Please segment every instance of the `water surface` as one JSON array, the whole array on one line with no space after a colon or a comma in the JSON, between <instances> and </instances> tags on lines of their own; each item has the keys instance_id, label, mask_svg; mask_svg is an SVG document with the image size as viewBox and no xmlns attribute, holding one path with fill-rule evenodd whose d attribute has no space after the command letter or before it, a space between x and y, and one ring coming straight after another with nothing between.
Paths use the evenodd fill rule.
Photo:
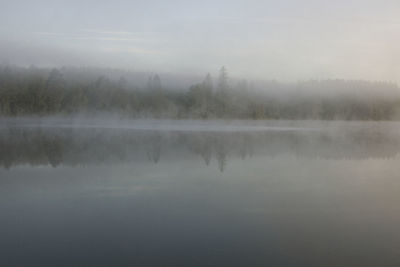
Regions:
<instances>
[{"instance_id":1,"label":"water surface","mask_svg":"<svg viewBox=\"0 0 400 267\"><path fill-rule=\"evenodd\" d=\"M100 120L73 121L67 120L3 120L0 126L0 266L355 266L400 266L400 178L400 126L396 123L353 122L320 123L310 122L241 122L131 121L107 122Z\"/></svg>"}]
</instances>

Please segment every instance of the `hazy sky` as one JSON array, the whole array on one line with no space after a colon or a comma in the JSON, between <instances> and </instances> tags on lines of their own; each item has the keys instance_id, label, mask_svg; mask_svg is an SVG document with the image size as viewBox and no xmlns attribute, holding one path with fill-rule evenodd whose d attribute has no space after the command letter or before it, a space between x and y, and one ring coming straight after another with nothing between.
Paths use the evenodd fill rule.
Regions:
<instances>
[{"instance_id":1,"label":"hazy sky","mask_svg":"<svg viewBox=\"0 0 400 267\"><path fill-rule=\"evenodd\" d=\"M34 0L0 0L0 61L20 64L53 65L94 65L144 70L194 73L214 72L222 65L226 65L232 76L246 76L252 78L291 80L301 80L313 78L338 78L400 81L400 1L386 0L285 0L265 1L249 0L202 1L182 0L111 1L99 0L88 1Z\"/></svg>"}]
</instances>

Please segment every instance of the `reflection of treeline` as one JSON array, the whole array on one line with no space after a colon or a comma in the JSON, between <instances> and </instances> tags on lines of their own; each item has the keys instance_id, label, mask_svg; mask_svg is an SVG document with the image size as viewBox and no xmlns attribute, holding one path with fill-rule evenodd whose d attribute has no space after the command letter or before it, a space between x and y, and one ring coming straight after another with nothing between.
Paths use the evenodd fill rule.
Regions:
<instances>
[{"instance_id":1,"label":"reflection of treeline","mask_svg":"<svg viewBox=\"0 0 400 267\"><path fill-rule=\"evenodd\" d=\"M381 82L347 81L340 80L312 81L293 84L284 84L275 82L253 83L242 80L229 80L225 68L221 69L215 82L209 74L202 82L192 86L187 90L174 90L170 86L164 87L159 75L151 75L146 85L139 86L129 77L112 78L92 75L71 71L67 68L56 69L20 68L0 65L0 115L11 116L36 114L40 115L61 113L66 114L82 112L118 112L134 117L202 118L241 118L264 119L321 119L330 120L334 119L355 120L385 120L396 119L400 103L400 89L394 84Z\"/></svg>"},{"instance_id":2,"label":"reflection of treeline","mask_svg":"<svg viewBox=\"0 0 400 267\"><path fill-rule=\"evenodd\" d=\"M57 166L61 164L71 166L79 165L124 162L137 162L150 161L157 163L164 158L171 158L180 159L188 157L188 155L197 156L207 165L214 160L222 172L226 168L228 159L234 157L246 158L254 155L274 157L279 156L294 156L299 158L350 159L383 158L395 157L400 151L400 138L394 135L377 130L363 131L343 131L339 134L326 132L238 132L234 133L220 132L198 132L194 133L174 132L165 133L154 131L126 131L86 129L47 129L9 128L0 130L0 166L7 168L16 165L24 164Z\"/></svg>"}]
</instances>

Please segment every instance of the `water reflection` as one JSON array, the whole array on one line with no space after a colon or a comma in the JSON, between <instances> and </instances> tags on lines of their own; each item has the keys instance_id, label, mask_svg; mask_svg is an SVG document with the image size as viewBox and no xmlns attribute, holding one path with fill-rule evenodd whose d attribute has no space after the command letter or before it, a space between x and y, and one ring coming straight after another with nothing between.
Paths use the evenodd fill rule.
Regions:
<instances>
[{"instance_id":1,"label":"water reflection","mask_svg":"<svg viewBox=\"0 0 400 267\"><path fill-rule=\"evenodd\" d=\"M353 127L327 130L322 128L317 131L254 131L214 132L200 131L194 132L120 129L72 128L9 127L0 129L0 165L4 168L25 164L29 164L33 166L48 165L55 167L62 165L71 166L93 164L108 164L122 162L134 162L148 160L157 164L160 160L171 158L175 160L196 156L208 166L213 159L218 163L218 168L222 172L227 168L229 159L238 157L244 160L255 155L274 157L291 155L300 158L342 159L391 158L396 156L400 150L400 139L396 131L379 128L368 129Z\"/></svg>"},{"instance_id":2,"label":"water reflection","mask_svg":"<svg viewBox=\"0 0 400 267\"><path fill-rule=\"evenodd\" d=\"M400 144L397 125L379 124L377 128L365 123L361 125L348 124L344 127L323 127L306 130L276 128L272 130L254 131L188 131L145 129L108 129L97 127L3 127L0 131L0 252L0 266L399 266L400 235L398 228L400 221L400 182L398 173Z\"/></svg>"}]
</instances>

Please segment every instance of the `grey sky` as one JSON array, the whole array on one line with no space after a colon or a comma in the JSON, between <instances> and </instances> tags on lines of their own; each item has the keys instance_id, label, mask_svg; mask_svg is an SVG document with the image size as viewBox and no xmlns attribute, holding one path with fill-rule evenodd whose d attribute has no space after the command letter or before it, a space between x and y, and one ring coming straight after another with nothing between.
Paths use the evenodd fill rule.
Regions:
<instances>
[{"instance_id":1,"label":"grey sky","mask_svg":"<svg viewBox=\"0 0 400 267\"><path fill-rule=\"evenodd\" d=\"M226 65L232 75L266 79L293 80L316 78L337 78L399 81L400 63L400 1L358 0L339 0L335 1L315 0L297 0L263 1L249 0L203 1L181 0L113 1L9 0L0 0L0 60L18 64L55 65L94 65L144 70L201 73L218 69L222 65Z\"/></svg>"}]
</instances>

